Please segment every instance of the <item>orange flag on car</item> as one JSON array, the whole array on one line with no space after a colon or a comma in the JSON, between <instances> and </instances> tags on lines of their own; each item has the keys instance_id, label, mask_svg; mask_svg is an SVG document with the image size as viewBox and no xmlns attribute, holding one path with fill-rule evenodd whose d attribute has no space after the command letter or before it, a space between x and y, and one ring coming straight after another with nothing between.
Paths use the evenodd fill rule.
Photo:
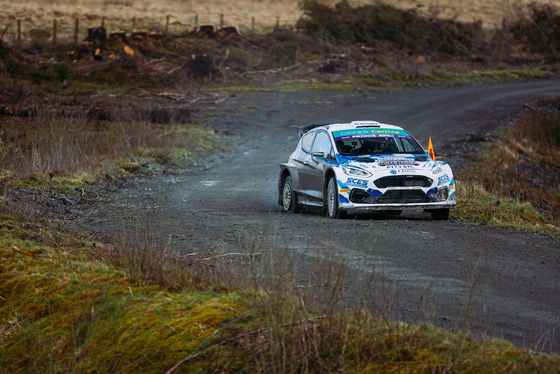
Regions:
<instances>
[{"instance_id":1,"label":"orange flag on car","mask_svg":"<svg viewBox=\"0 0 560 374\"><path fill-rule=\"evenodd\" d=\"M431 137L429 139L428 150L428 154L435 162L435 155L432 143Z\"/></svg>"}]
</instances>

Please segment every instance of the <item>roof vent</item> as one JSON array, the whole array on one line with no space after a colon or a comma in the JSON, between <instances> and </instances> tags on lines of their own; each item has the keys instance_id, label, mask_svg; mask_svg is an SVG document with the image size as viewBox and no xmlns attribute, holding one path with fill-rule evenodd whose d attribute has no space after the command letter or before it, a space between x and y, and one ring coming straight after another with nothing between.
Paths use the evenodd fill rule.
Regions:
<instances>
[{"instance_id":1,"label":"roof vent","mask_svg":"<svg viewBox=\"0 0 560 374\"><path fill-rule=\"evenodd\" d=\"M351 124L355 126L357 127L355 128L370 128L374 127L375 128L379 128L380 126L378 122L374 121L352 121Z\"/></svg>"}]
</instances>

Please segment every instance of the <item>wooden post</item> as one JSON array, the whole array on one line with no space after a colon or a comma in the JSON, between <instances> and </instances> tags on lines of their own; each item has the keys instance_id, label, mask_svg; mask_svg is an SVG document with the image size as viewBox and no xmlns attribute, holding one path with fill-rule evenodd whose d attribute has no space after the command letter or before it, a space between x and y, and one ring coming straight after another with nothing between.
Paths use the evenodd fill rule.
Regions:
<instances>
[{"instance_id":1,"label":"wooden post","mask_svg":"<svg viewBox=\"0 0 560 374\"><path fill-rule=\"evenodd\" d=\"M275 29L278 30L279 28L280 22L280 18L278 15L276 19L276 24Z\"/></svg>"},{"instance_id":2,"label":"wooden post","mask_svg":"<svg viewBox=\"0 0 560 374\"><path fill-rule=\"evenodd\" d=\"M20 43L21 41L21 20L18 19L17 22L17 42Z\"/></svg>"},{"instance_id":3,"label":"wooden post","mask_svg":"<svg viewBox=\"0 0 560 374\"><path fill-rule=\"evenodd\" d=\"M198 15L199 14L195 15L194 23L194 27L196 28L198 24Z\"/></svg>"},{"instance_id":4,"label":"wooden post","mask_svg":"<svg viewBox=\"0 0 560 374\"><path fill-rule=\"evenodd\" d=\"M220 28L222 28L224 24L224 15L222 14L220 14Z\"/></svg>"},{"instance_id":5,"label":"wooden post","mask_svg":"<svg viewBox=\"0 0 560 374\"><path fill-rule=\"evenodd\" d=\"M57 41L57 21L55 18L53 21L53 33L52 42L53 46L55 46Z\"/></svg>"},{"instance_id":6,"label":"wooden post","mask_svg":"<svg viewBox=\"0 0 560 374\"><path fill-rule=\"evenodd\" d=\"M170 16L168 15L166 16L166 20L165 33L167 34L169 31L169 24Z\"/></svg>"},{"instance_id":7,"label":"wooden post","mask_svg":"<svg viewBox=\"0 0 560 374\"><path fill-rule=\"evenodd\" d=\"M132 22L132 30L133 32L136 28L136 17L133 17Z\"/></svg>"},{"instance_id":8,"label":"wooden post","mask_svg":"<svg viewBox=\"0 0 560 374\"><path fill-rule=\"evenodd\" d=\"M104 16L103 15L101 23L101 27L104 28L105 26L105 21L106 17Z\"/></svg>"},{"instance_id":9,"label":"wooden post","mask_svg":"<svg viewBox=\"0 0 560 374\"><path fill-rule=\"evenodd\" d=\"M253 16L251 20L251 33L254 33L255 23L255 17Z\"/></svg>"},{"instance_id":10,"label":"wooden post","mask_svg":"<svg viewBox=\"0 0 560 374\"><path fill-rule=\"evenodd\" d=\"M79 26L79 19L77 18L75 18L74 35L74 44L78 44L78 40Z\"/></svg>"}]
</instances>

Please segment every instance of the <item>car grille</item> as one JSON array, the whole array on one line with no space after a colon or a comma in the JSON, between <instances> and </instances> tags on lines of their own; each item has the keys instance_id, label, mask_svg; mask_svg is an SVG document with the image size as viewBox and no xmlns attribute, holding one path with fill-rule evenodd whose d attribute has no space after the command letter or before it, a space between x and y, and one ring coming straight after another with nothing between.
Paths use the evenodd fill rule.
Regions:
<instances>
[{"instance_id":1,"label":"car grille","mask_svg":"<svg viewBox=\"0 0 560 374\"><path fill-rule=\"evenodd\" d=\"M389 190L378 199L375 203L381 204L404 203L424 203L430 201L428 196L421 190Z\"/></svg>"},{"instance_id":2,"label":"car grille","mask_svg":"<svg viewBox=\"0 0 560 374\"><path fill-rule=\"evenodd\" d=\"M389 176L380 178L374 181L374 183L378 188L399 187L407 187L412 186L429 187L433 182L433 180L427 177L423 176L401 175L397 176Z\"/></svg>"}]
</instances>

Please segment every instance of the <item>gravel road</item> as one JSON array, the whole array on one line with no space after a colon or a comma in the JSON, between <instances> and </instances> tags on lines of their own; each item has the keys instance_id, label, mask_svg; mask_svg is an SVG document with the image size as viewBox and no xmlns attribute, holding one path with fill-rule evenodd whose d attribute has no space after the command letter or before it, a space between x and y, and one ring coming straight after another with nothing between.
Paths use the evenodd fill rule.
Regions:
<instances>
[{"instance_id":1,"label":"gravel road","mask_svg":"<svg viewBox=\"0 0 560 374\"><path fill-rule=\"evenodd\" d=\"M428 213L406 211L399 217L368 216L357 219L331 220L312 212L298 215L283 213L277 203L278 163L286 161L297 142L296 126L300 124L358 120L374 120L404 126L425 146L431 135L436 153L457 169L462 167L467 152L472 152L473 140L491 136L491 130L508 122L510 117L522 109L522 105L538 98L560 95L560 82L551 80L437 89L362 93L311 91L240 93L234 95L210 94L190 104L194 114L207 119L212 127L234 141L233 149L210 156L190 171L161 175L132 182L118 192L116 202L102 210L103 217L91 221L97 231L135 227L148 228L161 240L186 253L203 250L214 253L256 251L263 257L268 252L277 254L276 260L292 264L302 288L318 280L317 274L344 273L344 284L340 298L350 308L366 307L409 321L425 320L455 332L467 327L476 337L485 334L506 339L519 346L546 352L560 353L560 244L556 241L530 234L490 228L458 221L432 221Z\"/></svg>"}]
</instances>

